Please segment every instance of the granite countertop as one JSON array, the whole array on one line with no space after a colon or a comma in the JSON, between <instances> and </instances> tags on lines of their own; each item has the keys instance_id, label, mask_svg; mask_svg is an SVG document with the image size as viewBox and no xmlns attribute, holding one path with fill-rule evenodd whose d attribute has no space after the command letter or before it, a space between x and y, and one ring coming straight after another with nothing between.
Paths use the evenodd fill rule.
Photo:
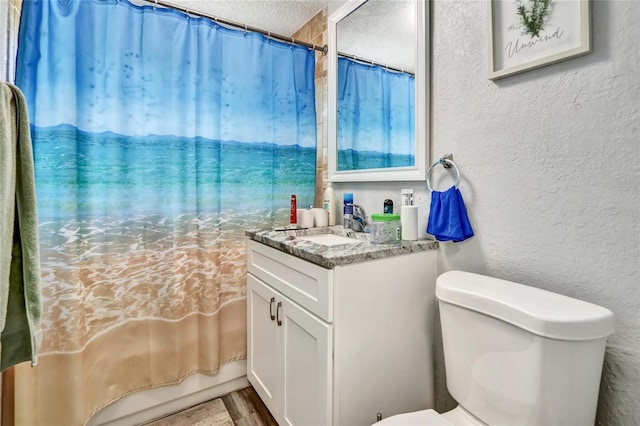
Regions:
<instances>
[{"instance_id":1,"label":"granite countertop","mask_svg":"<svg viewBox=\"0 0 640 426\"><path fill-rule=\"evenodd\" d=\"M375 244L370 242L369 234L354 231L338 225L327 227L293 230L245 230L245 235L250 239L269 246L328 269L332 269L337 266L417 252L437 249L439 245L438 241L426 239L414 241L403 241L398 244ZM301 236L318 235L321 234L333 234L353 238L359 242L328 246L296 238Z\"/></svg>"}]
</instances>

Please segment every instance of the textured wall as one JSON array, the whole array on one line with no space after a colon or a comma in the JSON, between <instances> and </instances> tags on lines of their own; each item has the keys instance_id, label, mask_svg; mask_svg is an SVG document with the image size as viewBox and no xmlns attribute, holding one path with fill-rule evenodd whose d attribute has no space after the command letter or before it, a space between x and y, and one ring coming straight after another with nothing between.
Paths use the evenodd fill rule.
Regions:
<instances>
[{"instance_id":1,"label":"textured wall","mask_svg":"<svg viewBox=\"0 0 640 426\"><path fill-rule=\"evenodd\" d=\"M617 332L609 338L597 418L601 425L640 425L640 179L640 136L638 130L640 119L639 27L640 1L592 1L592 54L494 82L487 79L487 27L486 2L478 0L432 2L432 105L431 153L434 158L451 151L464 176L460 186L477 236L463 243L443 243L439 258L439 272L455 269L477 272L528 284L602 305L616 313ZM375 211L382 210L382 200L405 186L416 188L417 184L368 184L339 184L340 192L353 190L356 199ZM442 381L439 385L439 409L447 405ZM421 205L422 226L429 209L424 193ZM443 375L441 361L437 371Z\"/></svg>"}]
</instances>

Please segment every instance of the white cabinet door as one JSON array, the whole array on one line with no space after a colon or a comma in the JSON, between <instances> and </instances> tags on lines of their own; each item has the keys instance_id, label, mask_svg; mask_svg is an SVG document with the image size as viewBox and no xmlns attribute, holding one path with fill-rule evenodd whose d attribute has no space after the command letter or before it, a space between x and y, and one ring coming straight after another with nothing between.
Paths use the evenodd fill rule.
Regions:
<instances>
[{"instance_id":1,"label":"white cabinet door","mask_svg":"<svg viewBox=\"0 0 640 426\"><path fill-rule=\"evenodd\" d=\"M258 394L280 425L303 426L319 425L324 426L331 424L332 414L332 326L285 297L251 274L247 274L248 330L248 378Z\"/></svg>"},{"instance_id":2,"label":"white cabinet door","mask_svg":"<svg viewBox=\"0 0 640 426\"><path fill-rule=\"evenodd\" d=\"M281 391L283 398L282 414L278 421L280 425L305 426L319 425L324 426L332 424L332 326L285 298L282 298L282 309L277 313L282 322L280 329L283 351L281 360L282 364L281 378L283 379Z\"/></svg>"},{"instance_id":3,"label":"white cabinet door","mask_svg":"<svg viewBox=\"0 0 640 426\"><path fill-rule=\"evenodd\" d=\"M262 400L276 419L278 415L278 407L280 398L278 394L280 381L279 374L279 363L278 328L275 318L278 296L275 291L251 275L247 273L247 301L248 305L247 314L248 361L247 374L249 380Z\"/></svg>"}]
</instances>

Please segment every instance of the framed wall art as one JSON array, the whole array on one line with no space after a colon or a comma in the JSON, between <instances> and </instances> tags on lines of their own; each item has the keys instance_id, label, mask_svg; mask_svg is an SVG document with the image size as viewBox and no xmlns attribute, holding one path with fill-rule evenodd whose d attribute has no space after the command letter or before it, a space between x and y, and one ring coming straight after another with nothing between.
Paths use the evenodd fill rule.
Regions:
<instances>
[{"instance_id":1,"label":"framed wall art","mask_svg":"<svg viewBox=\"0 0 640 426\"><path fill-rule=\"evenodd\" d=\"M590 7L589 0L489 0L488 5L489 33L489 79L493 80L586 54L591 53L590 18Z\"/></svg>"}]
</instances>

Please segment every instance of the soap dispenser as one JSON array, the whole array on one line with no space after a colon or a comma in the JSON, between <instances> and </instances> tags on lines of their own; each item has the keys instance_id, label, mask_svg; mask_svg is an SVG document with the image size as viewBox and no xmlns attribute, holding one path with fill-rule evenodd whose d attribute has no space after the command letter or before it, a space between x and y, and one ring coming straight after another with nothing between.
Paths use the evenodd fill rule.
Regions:
<instances>
[{"instance_id":1,"label":"soap dispenser","mask_svg":"<svg viewBox=\"0 0 640 426\"><path fill-rule=\"evenodd\" d=\"M414 193L413 189L402 189L400 194L401 196L401 212L402 238L404 240L414 241L418 239L418 206L414 205Z\"/></svg>"}]
</instances>

